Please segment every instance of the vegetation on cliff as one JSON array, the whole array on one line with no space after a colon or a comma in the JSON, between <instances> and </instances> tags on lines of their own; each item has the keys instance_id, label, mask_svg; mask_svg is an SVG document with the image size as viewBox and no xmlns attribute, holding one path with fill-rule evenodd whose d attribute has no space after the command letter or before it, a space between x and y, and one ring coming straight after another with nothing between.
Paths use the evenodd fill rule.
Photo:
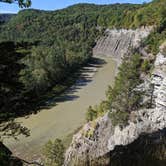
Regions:
<instances>
[{"instance_id":1,"label":"vegetation on cliff","mask_svg":"<svg viewBox=\"0 0 166 166\"><path fill-rule=\"evenodd\" d=\"M50 141L48 141L46 145L45 145L43 149L43 153L45 157L45 165L48 166L59 166L63 165L64 157L64 153L65 149L63 144L61 140L60 139L56 139L54 142Z\"/></svg>"},{"instance_id":2,"label":"vegetation on cliff","mask_svg":"<svg viewBox=\"0 0 166 166\"><path fill-rule=\"evenodd\" d=\"M94 108L90 107L89 108L87 112L87 121L90 121L95 119L106 112L110 111L110 118L112 119L113 125L117 125L118 124L123 125L127 123L129 115L130 112L138 109L141 105L143 92L136 90L137 87L141 82L140 76L141 72L141 66L143 62L140 55L136 53L131 56L126 56L123 60L122 64L119 68L119 72L116 78L115 77L115 82L113 87L109 86L108 90L106 94L107 98L107 100L101 103L98 107Z\"/></svg>"}]
</instances>

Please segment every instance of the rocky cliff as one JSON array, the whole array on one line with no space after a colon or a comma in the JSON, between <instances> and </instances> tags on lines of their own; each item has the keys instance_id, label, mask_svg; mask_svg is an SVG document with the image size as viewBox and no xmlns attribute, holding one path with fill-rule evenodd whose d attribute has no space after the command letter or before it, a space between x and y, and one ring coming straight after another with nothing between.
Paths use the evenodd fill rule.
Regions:
<instances>
[{"instance_id":1,"label":"rocky cliff","mask_svg":"<svg viewBox=\"0 0 166 166\"><path fill-rule=\"evenodd\" d=\"M94 122L90 122L85 125L80 132L75 135L71 144L65 155L65 161L64 166L75 165L96 165L106 165L107 160L101 162L100 158L106 157L108 159L107 155L113 153L117 147L117 146L121 146L126 147L133 143L133 142L138 140L142 134L147 134L151 136L156 132L165 130L166 126L166 56L161 51L156 55L156 59L154 64L154 68L152 74L150 78L145 78L144 83L140 85L140 89L146 92L145 102L151 101L153 103L153 107L145 108L133 113L132 117L129 122L127 126L122 128L118 126L114 127L113 126L110 119L108 114L95 120ZM156 138L154 142L160 142L161 138L161 133ZM120 43L118 52L122 54L121 48L123 48ZM103 48L105 55L109 55L106 48ZM95 50L98 50L99 46L96 46ZM111 50L116 53L115 49ZM115 57L120 55L114 54ZM97 51L98 55L101 52ZM102 40L107 40L106 38Z\"/></svg>"},{"instance_id":2,"label":"rocky cliff","mask_svg":"<svg viewBox=\"0 0 166 166\"><path fill-rule=\"evenodd\" d=\"M144 27L134 30L128 30L124 29L116 30L117 29L111 30L107 29L105 32L105 35L98 40L96 45L93 50L93 54L96 56L105 56L112 57L116 59L120 60L123 55L129 53L127 52L131 49L129 48L138 48L142 39L146 38L149 34L153 28L154 27Z\"/></svg>"}]
</instances>

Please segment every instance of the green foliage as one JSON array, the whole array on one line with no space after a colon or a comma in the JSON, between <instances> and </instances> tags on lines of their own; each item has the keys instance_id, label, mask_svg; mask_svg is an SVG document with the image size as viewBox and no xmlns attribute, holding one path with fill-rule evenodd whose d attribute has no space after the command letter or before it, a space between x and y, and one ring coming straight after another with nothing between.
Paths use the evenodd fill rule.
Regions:
<instances>
[{"instance_id":1,"label":"green foliage","mask_svg":"<svg viewBox=\"0 0 166 166\"><path fill-rule=\"evenodd\" d=\"M144 42L144 44L143 42L144 46L147 46L148 50L149 53L153 53L155 56L159 51L159 46L165 41L166 35L166 25L165 27L161 32L157 29L152 33L148 36L148 37Z\"/></svg>"},{"instance_id":2,"label":"green foliage","mask_svg":"<svg viewBox=\"0 0 166 166\"><path fill-rule=\"evenodd\" d=\"M19 7L23 8L24 6L26 8L31 6L31 0L0 0L0 2L9 3L9 4L16 3L20 6Z\"/></svg>"},{"instance_id":3,"label":"green foliage","mask_svg":"<svg viewBox=\"0 0 166 166\"><path fill-rule=\"evenodd\" d=\"M0 51L1 49L0 56L0 81L1 79L0 86L0 122L4 121L9 115L15 113L15 112L20 106L17 102L19 101L21 97L20 93L23 87L22 83L19 80L19 73L23 67L20 63L19 65L19 60L23 57L21 54L16 52L16 47L13 42L6 42L4 43L0 43Z\"/></svg>"},{"instance_id":4,"label":"green foliage","mask_svg":"<svg viewBox=\"0 0 166 166\"><path fill-rule=\"evenodd\" d=\"M93 106L89 106L89 107L86 113L86 118L87 122L91 121L97 118L97 111L96 110L91 107Z\"/></svg>"},{"instance_id":5,"label":"green foliage","mask_svg":"<svg viewBox=\"0 0 166 166\"><path fill-rule=\"evenodd\" d=\"M110 118L113 126L117 126L118 125L123 127L124 126L128 124L129 114L128 112L118 111L112 111L114 112L110 112L109 115Z\"/></svg>"},{"instance_id":6,"label":"green foliage","mask_svg":"<svg viewBox=\"0 0 166 166\"><path fill-rule=\"evenodd\" d=\"M9 46L1 44L0 63L1 66L0 71L0 76L2 81L0 85L0 109L1 107L0 116L2 120L9 119L9 117L21 115L28 112L27 110L29 105L32 106L41 96L54 87L62 87L57 90L60 91L64 88L63 81L69 79L71 75L90 59L92 55L92 49L95 44L96 39L102 34L105 28L136 28L141 26L152 25L156 25L156 30L145 40L144 44L148 46L149 52L155 53L158 51L159 45L166 39L166 9L165 0L155 0L150 3L141 5L127 4L102 5L84 4L79 4L60 10L49 12L34 10L33 9L20 11L18 15L14 16L6 23L0 27L0 41L9 41L18 42L23 44L22 49L18 48L13 44L9 44ZM135 110L140 106L141 94L135 90L140 81L139 77L141 69L140 70L141 63L139 55L135 55L130 59L124 59L124 62L119 69L119 73L117 77L113 88L109 87L107 94L108 100L95 108L89 108L87 115L87 121L90 121L97 117L103 115L109 108L118 110L116 111L129 112ZM143 71L149 70L149 64L146 62L141 66ZM19 2L23 3L26 1L21 1Z\"/></svg>"},{"instance_id":7,"label":"green foliage","mask_svg":"<svg viewBox=\"0 0 166 166\"><path fill-rule=\"evenodd\" d=\"M35 101L42 95L48 91L48 90L57 85L61 85L64 80L68 79L72 73L79 69L79 68L91 58L92 54L92 49L95 43L95 41L103 31L103 28L114 28L112 27L121 28L132 28L144 25L150 25L155 24L158 28L145 42L151 52L155 52L165 37L165 14L165 1L161 0L159 1L154 1L151 3L140 5L123 4L105 5L81 4L75 5L62 10L47 12L36 10L23 10L0 28L0 37L1 41L6 41L10 40L15 42L24 43L26 42L31 43L32 47L26 47L18 52L23 55L24 53L25 57L21 59L21 65L25 66L25 67L17 71L17 76L10 75L10 78L17 78L17 83L16 84L21 86L13 91L10 95L18 94L20 100L22 100L24 95L24 104L27 105L28 98L30 98ZM115 98L121 98L126 95L129 91L135 87L138 74L133 65L133 74L129 69L132 65L126 67L124 66L129 64L127 63L119 70L126 70L119 77L116 82L117 86L113 89L109 88L109 91L112 91L109 96L109 100L113 108L116 107L121 110L118 102L111 102ZM133 107L139 98L138 94L135 98L132 94L128 94L125 101L119 100L122 107L126 105L129 107ZM129 77L134 78L135 83L127 82L129 78L125 78L126 73L130 73ZM17 109L23 108L23 112L27 112L21 103ZM92 110L94 117L99 115L99 113L95 113ZM105 112L100 107L98 112ZM8 112L10 115L10 104L5 106L9 106ZM148 68L146 63L143 68ZM14 70L8 73L12 73L16 71ZM121 91L125 92L120 95ZM8 50L13 48L5 48ZM14 66L14 62L10 64ZM126 108L130 110L134 108ZM12 69L12 66L7 67Z\"/></svg>"},{"instance_id":8,"label":"green foliage","mask_svg":"<svg viewBox=\"0 0 166 166\"><path fill-rule=\"evenodd\" d=\"M10 21L2 27L0 36L3 41L10 40L17 42L25 41L34 45L32 48L24 48L29 54L21 61L26 67L20 72L21 76L20 80L24 84L26 93L34 92L36 97L38 97L43 94L49 89L57 84L59 84L70 77L70 72L71 74L77 70L91 58L92 54L92 47L94 46L96 37L101 33L96 28L96 15L86 15L79 11L73 12L74 9L67 10L63 10L52 12L46 12L34 10L26 10L22 11L15 17ZM7 27L7 33L5 32Z\"/></svg>"},{"instance_id":9,"label":"green foliage","mask_svg":"<svg viewBox=\"0 0 166 166\"><path fill-rule=\"evenodd\" d=\"M151 60L145 59L142 64L141 67L142 72L147 73L149 72L152 66L152 63L149 61Z\"/></svg>"},{"instance_id":10,"label":"green foliage","mask_svg":"<svg viewBox=\"0 0 166 166\"><path fill-rule=\"evenodd\" d=\"M107 94L108 102L110 102L110 111L109 116L112 121L112 123L114 126L118 125L122 126L127 125L128 120L129 116L129 113L138 109L142 100L142 92L136 90L137 86L141 83L140 77L141 59L140 55L139 54L135 54L130 57L131 58L128 57L124 58L123 62L119 69L119 72L116 78L114 87L109 87Z\"/></svg>"},{"instance_id":11,"label":"green foliage","mask_svg":"<svg viewBox=\"0 0 166 166\"><path fill-rule=\"evenodd\" d=\"M25 69L21 71L21 77L20 79L23 83L28 91L34 91L38 97L39 96L41 92L42 93L46 91L51 85L54 85L60 81L65 75L65 61L61 55L61 50L59 50L56 48L40 47L35 47L37 48L33 48L30 55L26 56L26 57L22 62L26 67Z\"/></svg>"},{"instance_id":12,"label":"green foliage","mask_svg":"<svg viewBox=\"0 0 166 166\"><path fill-rule=\"evenodd\" d=\"M88 124L90 128L87 130L82 130L82 135L87 138L90 139L95 139L93 137L95 133L96 127L98 126L96 122L97 121L92 121L88 123Z\"/></svg>"},{"instance_id":13,"label":"green foliage","mask_svg":"<svg viewBox=\"0 0 166 166\"><path fill-rule=\"evenodd\" d=\"M48 166L62 166L64 159L64 151L65 149L63 144L61 140L60 139L56 139L54 142L50 141L48 141L48 142L43 149L43 153L46 159L45 158L46 164Z\"/></svg>"},{"instance_id":14,"label":"green foliage","mask_svg":"<svg viewBox=\"0 0 166 166\"><path fill-rule=\"evenodd\" d=\"M166 7L165 0L161 0L159 1L154 1L150 3L141 5L129 4L100 5L86 4L79 4L69 7L65 9L51 12L47 12L36 10L26 10L22 11L15 17L14 17L6 24L1 28L1 39L6 40L14 40L21 41L19 40L34 41L39 40L47 45L54 43L58 44L63 42L66 45L68 45L68 41L72 46L72 41L75 47L81 43L86 41L85 48L89 45L93 46L94 42L92 38L96 36L96 26L108 28L134 28L142 26L151 25L161 26L165 25Z\"/></svg>"},{"instance_id":15,"label":"green foliage","mask_svg":"<svg viewBox=\"0 0 166 166\"><path fill-rule=\"evenodd\" d=\"M99 106L95 106L93 109L90 105L86 114L86 119L88 122L93 120L103 115L107 112L111 112L109 114L112 121L113 125L118 125L118 124L122 126L127 124L130 112L133 111L137 110L141 105L143 92L138 91L136 86L140 85L141 81L140 77L141 71L142 62L141 57L139 54L135 53L136 54L131 55L128 57L126 56L123 60L122 64L119 68L119 72L115 80L114 87L109 86L107 93L106 91L107 100L102 102Z\"/></svg>"},{"instance_id":16,"label":"green foliage","mask_svg":"<svg viewBox=\"0 0 166 166\"><path fill-rule=\"evenodd\" d=\"M11 154L10 150L6 147L5 146L1 141L0 143L0 162L2 166L5 166L9 164L10 159L12 152Z\"/></svg>"},{"instance_id":17,"label":"green foliage","mask_svg":"<svg viewBox=\"0 0 166 166\"><path fill-rule=\"evenodd\" d=\"M165 0L155 0L150 3L145 4L141 5L135 4L125 4L103 5L84 4L80 4L74 5L65 9L51 12L47 12L36 10L25 10L21 11L18 15L14 17L7 23L1 27L0 34L0 38L2 41L7 40L22 41L26 41L30 42L39 41L45 46L57 45L64 49L64 50L70 57L70 59L74 60L76 56L87 59L91 53L91 48L94 44L95 38L100 34L95 27L106 28L136 28L142 26L148 26L150 25L158 27L158 32L154 32L149 38L146 43L149 43L149 51L156 52L160 43L160 37L161 41L165 34L164 30L166 25L166 4ZM155 38L156 40L152 40Z\"/></svg>"},{"instance_id":18,"label":"green foliage","mask_svg":"<svg viewBox=\"0 0 166 166\"><path fill-rule=\"evenodd\" d=\"M136 88L141 82L140 77L140 73L141 59L139 54L135 54L130 57L128 57L124 58L123 62L119 69L119 72L116 78L114 88L109 87L107 94L108 102L109 100L111 109L114 109L118 111L126 112L130 112L137 109L138 108L141 101L141 95L142 95L138 90L137 92Z\"/></svg>"},{"instance_id":19,"label":"green foliage","mask_svg":"<svg viewBox=\"0 0 166 166\"><path fill-rule=\"evenodd\" d=\"M8 92L1 93L3 100L0 100L1 116L6 120L12 117L28 114L38 105L40 99L50 90L54 87L56 87L56 96L71 84L71 82L63 84L72 77L76 71L90 59L92 55L92 47L94 46L96 37L100 34L100 31L96 29L96 15L86 15L79 11L74 12L74 8L69 10L68 9L52 12L47 12L35 10L26 10L22 11L11 19L8 23L1 26L0 40L3 41L13 41L22 45L20 49L13 45L8 48L7 43L4 48L1 48L1 65L3 65L3 61L7 60L6 56L10 57L14 56L7 63L8 67L8 71L4 81L6 85L2 82L2 89ZM12 86L15 84L8 81L9 85L7 84L7 80L14 80L16 86ZM11 90L8 90L5 86L11 86L12 84ZM6 72L2 71L2 76L3 78ZM16 63L19 68L13 68ZM13 100L6 100L11 98ZM13 102L18 104L13 104ZM1 71L0 76L1 78Z\"/></svg>"},{"instance_id":20,"label":"green foliage","mask_svg":"<svg viewBox=\"0 0 166 166\"><path fill-rule=\"evenodd\" d=\"M166 35L166 1L162 0L155 0L150 6L152 10L153 7L152 19L148 19L151 20L153 20L153 16L154 18L156 15L157 19L154 21L153 25L156 25L156 28L153 33L151 33L145 41L144 44L148 49L149 52L154 54L155 56L159 51L159 46L165 41Z\"/></svg>"},{"instance_id":21,"label":"green foliage","mask_svg":"<svg viewBox=\"0 0 166 166\"><path fill-rule=\"evenodd\" d=\"M23 164L22 160L18 158L13 156L12 152L1 142L0 143L0 165L3 166L23 166Z\"/></svg>"},{"instance_id":22,"label":"green foliage","mask_svg":"<svg viewBox=\"0 0 166 166\"><path fill-rule=\"evenodd\" d=\"M94 108L91 106L90 105L86 113L86 118L87 122L92 121L98 117L104 115L105 112L109 110L109 102L105 101L102 101L97 107L97 104Z\"/></svg>"}]
</instances>

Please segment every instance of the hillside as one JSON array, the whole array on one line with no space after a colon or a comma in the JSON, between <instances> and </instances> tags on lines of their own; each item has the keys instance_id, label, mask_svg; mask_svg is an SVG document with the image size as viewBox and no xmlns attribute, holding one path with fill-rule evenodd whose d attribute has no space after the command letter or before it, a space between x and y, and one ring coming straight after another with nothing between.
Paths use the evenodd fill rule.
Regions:
<instances>
[{"instance_id":1,"label":"hillside","mask_svg":"<svg viewBox=\"0 0 166 166\"><path fill-rule=\"evenodd\" d=\"M76 72L79 68L92 58L92 48L94 47L96 39L103 33L105 27L97 28L101 26L100 20L109 14L104 12L110 12L111 16L116 18L119 13L125 10L133 10L140 7L140 5L134 5L126 4L122 5L118 4L115 5L101 6L90 4L78 4L65 9L51 12L29 9L31 10L24 10L20 12L8 22L0 27L0 41L11 41L16 43L11 45L13 52L21 53L20 59L15 61L21 65L19 70L13 71L17 76L16 82L22 85L20 89L13 89L14 82L10 82L7 86L5 81L2 86L6 87L1 91L11 98L10 100L16 104L17 106L11 108L8 99L2 97L1 101L3 101L4 105L1 111L2 120L9 118L12 116L20 116L26 114L28 114L43 102L43 94L47 94L49 90L54 92L57 95L66 89L72 81L71 75ZM3 53L7 52L8 46L2 43ZM4 92L4 89L10 85L10 91ZM13 93L17 94L17 99L13 101ZM5 54L2 54L2 59L4 58ZM7 55L12 56L12 52ZM5 62L0 62L5 66ZM10 74L10 67L6 66L8 68ZM67 79L67 83L63 81ZM19 102L19 106L15 103Z\"/></svg>"}]
</instances>

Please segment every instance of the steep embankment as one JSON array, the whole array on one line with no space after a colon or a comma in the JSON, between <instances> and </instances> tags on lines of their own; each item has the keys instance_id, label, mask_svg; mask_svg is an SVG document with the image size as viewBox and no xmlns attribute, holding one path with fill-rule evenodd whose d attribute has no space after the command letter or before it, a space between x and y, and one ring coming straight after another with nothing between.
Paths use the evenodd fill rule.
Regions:
<instances>
[{"instance_id":1,"label":"steep embankment","mask_svg":"<svg viewBox=\"0 0 166 166\"><path fill-rule=\"evenodd\" d=\"M101 165L108 160L103 161L97 160L101 157L108 155L106 159L114 158L116 154L122 154L122 149L114 151L116 147L122 145L131 148L125 151L129 152L134 144L130 144L138 138L137 144L137 145L141 146L145 145L145 140L147 140L145 148L149 145L156 145L163 142L165 134L166 123L166 58L162 51L162 46L160 52L156 55L156 59L154 65L154 67L151 78L145 78L144 83L140 85L139 89L145 92L145 102L150 101L153 107L141 109L139 111L131 113L131 118L128 125L122 128L118 126L114 127L107 113L105 116L99 118L93 122L86 124L80 132L74 136L72 143L66 154L65 165L70 165L72 162L76 165L86 165L88 161L89 165ZM161 148L158 155L158 160L162 160L166 158ZM149 134L148 139L143 138L139 138L143 134ZM154 149L150 150L146 149L147 154L151 153ZM158 131L162 131L160 133L152 134ZM137 156L141 157L141 153L138 153ZM91 132L91 135L85 134ZM127 160L127 156L123 159ZM121 162L120 157L118 162ZM118 163L117 160L115 165Z\"/></svg>"},{"instance_id":2,"label":"steep embankment","mask_svg":"<svg viewBox=\"0 0 166 166\"><path fill-rule=\"evenodd\" d=\"M121 58L130 51L131 48L138 48L141 40L147 37L152 29L154 28L152 27L143 27L135 30L128 30L124 29L116 30L118 29L111 30L107 29L105 33L104 37L102 37L98 40L96 45L93 50L93 54L97 56L104 56L111 57L117 61L119 63L121 62Z\"/></svg>"}]
</instances>

